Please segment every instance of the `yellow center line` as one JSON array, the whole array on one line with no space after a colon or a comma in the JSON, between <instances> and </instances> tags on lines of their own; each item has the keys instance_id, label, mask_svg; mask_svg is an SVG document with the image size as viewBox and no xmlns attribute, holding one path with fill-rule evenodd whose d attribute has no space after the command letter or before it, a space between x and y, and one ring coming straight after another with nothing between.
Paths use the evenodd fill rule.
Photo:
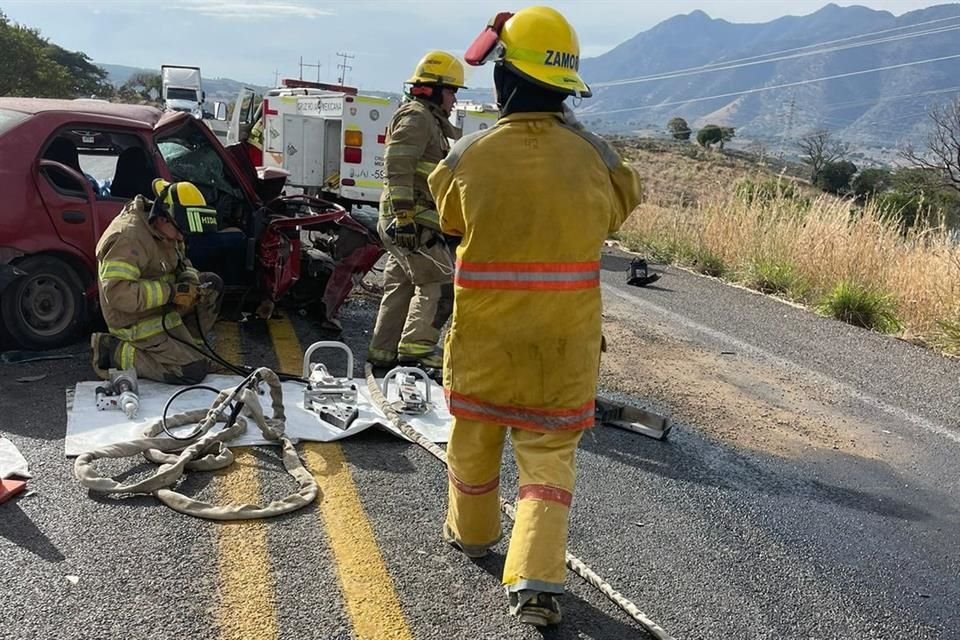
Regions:
<instances>
[{"instance_id":1,"label":"yellow center line","mask_svg":"<svg viewBox=\"0 0 960 640\"><path fill-rule=\"evenodd\" d=\"M270 568L266 524L261 520L220 523L216 525L219 562L219 585L217 619L221 640L270 639L278 636L274 583ZM259 503L261 499L260 480L257 473L257 462L250 448L232 448L236 460L218 480L218 492L223 503ZM242 363L239 324L232 322L219 322L216 327L218 338L217 350L229 362Z\"/></svg>"},{"instance_id":2,"label":"yellow center line","mask_svg":"<svg viewBox=\"0 0 960 640\"><path fill-rule=\"evenodd\" d=\"M412 640L412 635L402 611L398 596L381 554L371 525L365 513L355 484L346 462L342 447L336 443L309 443L305 446L304 457L321 490L319 511L334 556L346 606L357 640ZM290 320L269 320L269 330L281 369L288 372L301 371L303 351Z\"/></svg>"}]
</instances>

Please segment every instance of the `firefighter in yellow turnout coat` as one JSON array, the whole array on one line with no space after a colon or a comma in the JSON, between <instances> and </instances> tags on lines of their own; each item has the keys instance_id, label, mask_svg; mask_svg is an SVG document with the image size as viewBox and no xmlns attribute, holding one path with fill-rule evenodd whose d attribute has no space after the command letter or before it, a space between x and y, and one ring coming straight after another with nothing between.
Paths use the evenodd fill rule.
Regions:
<instances>
[{"instance_id":1,"label":"firefighter in yellow turnout coat","mask_svg":"<svg viewBox=\"0 0 960 640\"><path fill-rule=\"evenodd\" d=\"M206 376L210 363L187 343L201 342L200 332L209 333L218 316L223 287L220 277L212 273L198 273L187 260L181 230L197 233L206 228L216 229L216 212L206 208L203 196L193 184L186 182L169 183L156 179L153 186L158 199L152 204L141 196L134 198L110 224L101 237L96 248L100 303L109 334L96 333L92 335L93 366L98 375L105 378L109 368L135 369L140 377L173 384L196 384Z\"/></svg>"},{"instance_id":2,"label":"firefighter in yellow turnout coat","mask_svg":"<svg viewBox=\"0 0 960 640\"><path fill-rule=\"evenodd\" d=\"M449 139L459 138L459 132L448 122L457 90L464 87L464 68L458 60L447 52L431 51L419 62L413 76L408 80L410 99L396 111L388 128L385 150L385 185L380 204L379 233L389 254L384 270L384 292L367 358L374 366L391 367L399 363L439 369L443 364L437 344L441 329L450 315L452 302L452 256L440 231L437 213L426 182L428 176L449 150Z\"/></svg>"},{"instance_id":3,"label":"firefighter in yellow turnout coat","mask_svg":"<svg viewBox=\"0 0 960 640\"><path fill-rule=\"evenodd\" d=\"M573 496L576 448L584 429L592 427L601 343L600 253L604 240L620 226L641 200L639 177L604 140L583 130L562 104L567 95L590 96L575 67L579 49L574 30L555 10L536 6L513 15L501 13L485 33L492 44L487 57L496 61L494 78L501 117L495 127L461 139L429 179L445 233L463 236L456 257L454 310L445 345L444 384L454 421L448 448L449 495L444 537L470 556L481 556L501 537L498 498L501 455L506 434L511 437L520 475L517 512L503 574L512 612L523 622L540 626L560 622L560 611L555 596L563 592L569 510ZM484 56L470 47L468 64Z\"/></svg>"}]
</instances>

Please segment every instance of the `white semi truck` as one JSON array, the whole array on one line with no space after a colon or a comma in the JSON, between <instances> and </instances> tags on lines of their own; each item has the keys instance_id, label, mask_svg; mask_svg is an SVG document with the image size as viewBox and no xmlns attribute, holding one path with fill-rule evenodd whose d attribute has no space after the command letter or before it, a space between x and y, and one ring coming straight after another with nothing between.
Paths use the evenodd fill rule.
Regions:
<instances>
[{"instance_id":1,"label":"white semi truck","mask_svg":"<svg viewBox=\"0 0 960 640\"><path fill-rule=\"evenodd\" d=\"M202 119L205 94L202 88L200 67L191 66L161 65L162 97L164 110L186 112L198 119Z\"/></svg>"}]
</instances>

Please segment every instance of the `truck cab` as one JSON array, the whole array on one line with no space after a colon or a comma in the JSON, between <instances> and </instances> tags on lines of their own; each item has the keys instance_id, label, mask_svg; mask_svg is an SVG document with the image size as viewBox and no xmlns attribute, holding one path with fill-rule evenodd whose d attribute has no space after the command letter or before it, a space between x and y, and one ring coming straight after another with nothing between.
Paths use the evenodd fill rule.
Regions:
<instances>
[{"instance_id":1,"label":"truck cab","mask_svg":"<svg viewBox=\"0 0 960 640\"><path fill-rule=\"evenodd\" d=\"M180 112L188 113L198 119L203 119L203 104L205 100L205 93L202 88L200 68L191 66L161 65L161 95L165 111Z\"/></svg>"}]
</instances>

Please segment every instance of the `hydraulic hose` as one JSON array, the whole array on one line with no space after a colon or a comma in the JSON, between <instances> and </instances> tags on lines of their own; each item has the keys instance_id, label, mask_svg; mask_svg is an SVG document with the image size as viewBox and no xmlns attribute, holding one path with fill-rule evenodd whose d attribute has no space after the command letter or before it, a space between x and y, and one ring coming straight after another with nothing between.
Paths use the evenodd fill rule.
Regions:
<instances>
[{"instance_id":1,"label":"hydraulic hose","mask_svg":"<svg viewBox=\"0 0 960 640\"><path fill-rule=\"evenodd\" d=\"M210 344L200 322L199 317L194 314L197 331L207 351L190 341L185 340L173 334L169 329L166 322L165 313L161 318L162 327L167 336L179 343L190 348L206 358L212 360L237 375L247 377L253 372L254 368L235 364L230 362L219 354ZM289 381L304 384L309 384L306 379L299 375L277 372L277 376L283 382Z\"/></svg>"}]
</instances>

